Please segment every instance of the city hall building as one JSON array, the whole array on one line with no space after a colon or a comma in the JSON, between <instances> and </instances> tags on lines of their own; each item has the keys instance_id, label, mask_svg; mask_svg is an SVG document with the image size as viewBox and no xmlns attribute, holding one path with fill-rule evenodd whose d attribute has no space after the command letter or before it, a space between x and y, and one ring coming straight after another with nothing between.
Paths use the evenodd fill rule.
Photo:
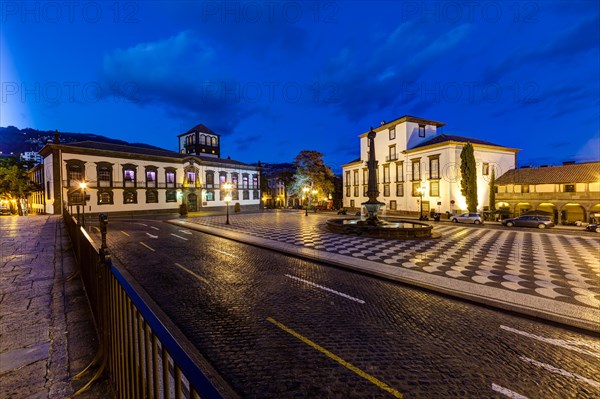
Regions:
<instances>
[{"instance_id":1,"label":"city hall building","mask_svg":"<svg viewBox=\"0 0 600 399\"><path fill-rule=\"evenodd\" d=\"M478 210L483 211L489 208L489 185L492 169L497 177L516 167L516 155L519 150L477 139L440 133L444 123L410 116L404 116L389 122L383 122L375 129L376 135L374 141L375 157L378 162L377 177L379 195L378 200L386 205L384 209L410 214L428 214L432 212L457 214L467 211L466 198L461 194L460 179L460 156L463 146L468 142L473 145L477 168L477 182ZM343 166L343 183L344 189L343 206L347 208L360 208L362 203L368 200L367 194L368 172L366 163L370 149L367 137L368 131L360 135L360 157Z\"/></svg>"},{"instance_id":2,"label":"city hall building","mask_svg":"<svg viewBox=\"0 0 600 399\"><path fill-rule=\"evenodd\" d=\"M57 133L53 144L46 145L40 152L43 159L42 172L37 171L37 179L43 181L43 195L34 196L33 211L51 214L60 214L63 207L81 206L85 201L85 213L178 212L181 204L186 204L189 211L223 209L226 205L224 198L228 193L223 188L224 183L233 184L231 205L239 204L242 209L258 209L260 202L259 168L231 159L221 159L220 136L201 124L178 136L179 152L87 141L68 144L61 144Z\"/></svg>"}]
</instances>

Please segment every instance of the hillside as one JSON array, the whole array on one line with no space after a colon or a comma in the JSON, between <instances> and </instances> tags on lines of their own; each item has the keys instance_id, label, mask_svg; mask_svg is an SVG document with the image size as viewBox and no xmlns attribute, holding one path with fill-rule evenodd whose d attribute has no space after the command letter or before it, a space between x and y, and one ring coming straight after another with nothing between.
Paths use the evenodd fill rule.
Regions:
<instances>
[{"instance_id":1,"label":"hillside","mask_svg":"<svg viewBox=\"0 0 600 399\"><path fill-rule=\"evenodd\" d=\"M42 131L30 128L20 129L14 126L0 127L0 153L8 154L12 152L16 154L28 151L39 151L48 141L52 142L54 135L54 131ZM70 143L84 141L94 141L115 144L133 146L152 149L160 149L162 148L140 143L129 143L121 140L113 139L100 135L85 133L59 132L61 143Z\"/></svg>"}]
</instances>

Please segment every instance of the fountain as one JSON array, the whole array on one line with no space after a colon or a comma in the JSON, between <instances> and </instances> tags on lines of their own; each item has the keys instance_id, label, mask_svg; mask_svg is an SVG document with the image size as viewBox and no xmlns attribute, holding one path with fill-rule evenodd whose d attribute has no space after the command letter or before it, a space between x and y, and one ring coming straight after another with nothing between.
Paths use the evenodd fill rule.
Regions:
<instances>
[{"instance_id":1,"label":"fountain","mask_svg":"<svg viewBox=\"0 0 600 399\"><path fill-rule=\"evenodd\" d=\"M402 220L384 220L379 217L379 210L385 204L377 200L379 193L377 183L376 172L378 163L375 157L375 146L374 141L376 134L371 127L367 137L369 141L369 157L367 163L368 172L367 201L362 203L367 212L367 216L364 220L352 219L331 219L327 221L327 228L331 231L338 233L347 234L363 235L376 237L410 239L421 238L435 238L440 236L432 232L433 227L424 223Z\"/></svg>"}]
</instances>

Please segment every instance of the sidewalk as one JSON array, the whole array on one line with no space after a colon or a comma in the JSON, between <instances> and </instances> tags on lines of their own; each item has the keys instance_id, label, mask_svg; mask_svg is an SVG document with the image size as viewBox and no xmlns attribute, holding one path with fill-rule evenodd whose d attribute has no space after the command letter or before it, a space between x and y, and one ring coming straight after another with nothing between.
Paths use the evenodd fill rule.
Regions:
<instances>
[{"instance_id":1,"label":"sidewalk","mask_svg":"<svg viewBox=\"0 0 600 399\"><path fill-rule=\"evenodd\" d=\"M391 240L336 234L325 230L323 226L327 219L337 217L330 214L311 214L307 217L299 212L276 212L266 211L262 213L235 214L230 217L231 225L226 225L224 216L193 217L173 219L170 223L215 235L305 258L378 276L464 299L600 333L600 241L596 235L583 232L581 236L549 234L525 229L490 229L474 228L452 223L437 223L434 228L442 233L442 238L434 240Z\"/></svg>"},{"instance_id":2,"label":"sidewalk","mask_svg":"<svg viewBox=\"0 0 600 399\"><path fill-rule=\"evenodd\" d=\"M85 367L94 357L98 343L88 303L79 276L66 280L76 269L69 239L60 216L0 216L0 390L2 398L67 398L87 382L91 375L87 373L81 380L73 381L72 377ZM77 398L113 397L108 382L104 379Z\"/></svg>"}]
</instances>

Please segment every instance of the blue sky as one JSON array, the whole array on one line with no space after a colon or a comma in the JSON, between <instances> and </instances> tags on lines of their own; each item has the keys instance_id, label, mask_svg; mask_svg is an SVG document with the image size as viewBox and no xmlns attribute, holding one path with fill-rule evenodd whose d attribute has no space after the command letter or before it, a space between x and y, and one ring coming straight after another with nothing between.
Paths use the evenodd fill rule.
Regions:
<instances>
[{"instance_id":1,"label":"blue sky","mask_svg":"<svg viewBox=\"0 0 600 399\"><path fill-rule=\"evenodd\" d=\"M482 139L523 150L518 154L519 165L560 164L563 160L590 161L600 159L600 4L595 1L521 1L510 2L364 1L281 2L267 1L111 1L35 2L3 1L2 6L0 77L2 83L1 126L90 133L177 150L176 136L201 122L222 135L222 155L247 162L290 162L302 149L319 150L334 170L358 156L358 135L386 120L409 115L446 122L443 132Z\"/></svg>"}]
</instances>

